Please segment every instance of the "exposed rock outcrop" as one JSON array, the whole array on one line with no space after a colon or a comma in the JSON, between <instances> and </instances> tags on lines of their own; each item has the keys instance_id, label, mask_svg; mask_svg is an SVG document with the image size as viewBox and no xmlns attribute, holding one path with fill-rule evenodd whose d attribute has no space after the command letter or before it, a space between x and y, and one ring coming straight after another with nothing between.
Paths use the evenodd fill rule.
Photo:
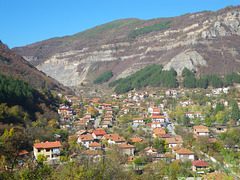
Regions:
<instances>
[{"instance_id":1,"label":"exposed rock outcrop","mask_svg":"<svg viewBox=\"0 0 240 180\"><path fill-rule=\"evenodd\" d=\"M120 20L112 22L115 26L98 26L94 28L72 36L51 39L33 44L25 47L14 48L15 52L23 56L40 70L68 86L77 86L81 83L91 86L93 82L100 74L109 69L113 71L114 75L113 79L125 77L152 63L163 64L165 69L169 69L173 67L179 75L184 67L195 70L199 73L217 73L222 74L233 71L240 72L240 66L239 62L240 56L240 40L240 7L229 7L215 12L208 12L206 11L198 13L190 14L173 18L159 19L144 21L137 19L132 19ZM130 31L146 26L150 26L160 21L171 21L171 28L163 31L153 32L138 36L134 39L127 37Z\"/></svg>"},{"instance_id":2,"label":"exposed rock outcrop","mask_svg":"<svg viewBox=\"0 0 240 180\"><path fill-rule=\"evenodd\" d=\"M196 71L198 66L206 66L207 64L206 60L196 51L191 50L187 50L183 52L182 52L175 57L168 63L164 66L165 71L166 70L171 70L169 69L174 68L179 76L180 74L181 76L182 71L185 67L191 70L192 70Z\"/></svg>"}]
</instances>

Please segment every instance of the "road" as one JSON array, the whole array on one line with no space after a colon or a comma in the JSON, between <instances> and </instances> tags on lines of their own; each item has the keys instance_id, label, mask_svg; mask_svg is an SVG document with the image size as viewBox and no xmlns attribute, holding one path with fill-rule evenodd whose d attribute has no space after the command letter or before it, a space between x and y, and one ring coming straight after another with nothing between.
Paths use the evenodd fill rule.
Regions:
<instances>
[{"instance_id":1,"label":"road","mask_svg":"<svg viewBox=\"0 0 240 180\"><path fill-rule=\"evenodd\" d=\"M175 136L176 134L174 130L175 129L175 125L172 123L171 122L169 116L167 112L163 112L164 115L166 120L166 127L168 130L170 135L171 135Z\"/></svg>"},{"instance_id":2,"label":"road","mask_svg":"<svg viewBox=\"0 0 240 180\"><path fill-rule=\"evenodd\" d=\"M99 127L101 114L102 114L102 110L100 109L98 109L99 113L99 114L96 118L94 122L94 127L95 129Z\"/></svg>"}]
</instances>

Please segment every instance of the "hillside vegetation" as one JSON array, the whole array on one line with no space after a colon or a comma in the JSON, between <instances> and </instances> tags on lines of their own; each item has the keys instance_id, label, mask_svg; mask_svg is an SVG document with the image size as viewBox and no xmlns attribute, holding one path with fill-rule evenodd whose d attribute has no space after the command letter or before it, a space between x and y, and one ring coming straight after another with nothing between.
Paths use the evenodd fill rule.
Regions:
<instances>
[{"instance_id":1,"label":"hillside vegetation","mask_svg":"<svg viewBox=\"0 0 240 180\"><path fill-rule=\"evenodd\" d=\"M28 84L22 80L15 79L12 77L7 77L3 75L0 75L0 122L9 124L12 123L16 124L20 123L21 124L25 124L29 121L36 121L40 117L45 114L46 120L54 119L58 119L57 113L55 108L59 105L60 101L51 92L51 91L46 89L41 93L33 87Z\"/></svg>"},{"instance_id":2,"label":"hillside vegetation","mask_svg":"<svg viewBox=\"0 0 240 180\"><path fill-rule=\"evenodd\" d=\"M100 84L106 82L110 81L109 80L113 75L112 71L111 70L107 70L107 71L100 75L94 82L96 84Z\"/></svg>"},{"instance_id":3,"label":"hillside vegetation","mask_svg":"<svg viewBox=\"0 0 240 180\"><path fill-rule=\"evenodd\" d=\"M166 21L164 22L160 22L153 24L155 25L150 26L146 26L142 28L131 31L130 30L129 36L130 38L134 38L138 36L139 35L145 34L148 33L155 31L160 31L170 28L170 25L168 25L172 22L170 21Z\"/></svg>"},{"instance_id":4,"label":"hillside vegetation","mask_svg":"<svg viewBox=\"0 0 240 180\"><path fill-rule=\"evenodd\" d=\"M182 72L182 76L184 77L182 84L184 87L189 88L202 88L206 89L210 85L214 88L220 88L224 86L226 87L228 86L232 86L234 82L235 83L240 83L240 75L235 72L229 73L231 74L226 74L223 79L219 76L215 74L209 75L205 75L204 77L200 78L196 78L193 72L186 68L184 68Z\"/></svg>"},{"instance_id":5,"label":"hillside vegetation","mask_svg":"<svg viewBox=\"0 0 240 180\"><path fill-rule=\"evenodd\" d=\"M235 83L240 83L240 75L234 72L227 74L222 78L219 76L214 74L212 75L206 75L201 78L196 78L194 72L186 68L183 69L182 73L183 81L178 82L176 78L177 74L173 68L169 70L162 70L164 66L160 65L152 64L125 78L121 78L110 83L109 82L109 87L115 87L115 93L125 93L134 89L140 89L147 86L158 87L176 88L180 85L187 88L202 88L207 89L210 85L214 88L218 88L231 86Z\"/></svg>"},{"instance_id":6,"label":"hillside vegetation","mask_svg":"<svg viewBox=\"0 0 240 180\"><path fill-rule=\"evenodd\" d=\"M160 86L164 87L173 88L177 87L176 73L174 69L167 71L162 70L164 66L160 65L152 64L129 76L125 78L121 79L119 79L108 84L111 88L112 87L116 86L115 91L117 93L124 93L129 91L135 88L135 89L139 89L143 87L150 86L156 86L154 87Z\"/></svg>"}]
</instances>

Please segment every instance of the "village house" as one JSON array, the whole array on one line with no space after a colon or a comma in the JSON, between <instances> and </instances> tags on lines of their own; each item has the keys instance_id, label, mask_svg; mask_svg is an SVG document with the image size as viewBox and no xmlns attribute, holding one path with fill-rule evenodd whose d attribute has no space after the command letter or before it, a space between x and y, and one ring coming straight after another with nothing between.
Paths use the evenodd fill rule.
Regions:
<instances>
[{"instance_id":1,"label":"village house","mask_svg":"<svg viewBox=\"0 0 240 180\"><path fill-rule=\"evenodd\" d=\"M204 171L209 171L209 164L207 162L199 160L195 161L190 162L192 163L192 169L194 172L197 171L203 171L201 172L197 172L200 173L204 173Z\"/></svg>"},{"instance_id":2,"label":"village house","mask_svg":"<svg viewBox=\"0 0 240 180\"><path fill-rule=\"evenodd\" d=\"M155 110L159 108L155 107L149 107L148 109L148 113L152 114L154 111Z\"/></svg>"},{"instance_id":3,"label":"village house","mask_svg":"<svg viewBox=\"0 0 240 180\"><path fill-rule=\"evenodd\" d=\"M193 126L194 130L194 135L199 136L209 136L210 134L210 132L206 126L200 125L198 126Z\"/></svg>"},{"instance_id":4,"label":"village house","mask_svg":"<svg viewBox=\"0 0 240 180\"><path fill-rule=\"evenodd\" d=\"M147 155L153 155L157 154L157 150L151 146L149 146L145 148L144 151L145 151Z\"/></svg>"},{"instance_id":5,"label":"village house","mask_svg":"<svg viewBox=\"0 0 240 180\"><path fill-rule=\"evenodd\" d=\"M183 149L176 151L176 160L179 160L184 161L189 160L194 161L194 154L196 154L188 149L184 148Z\"/></svg>"},{"instance_id":6,"label":"village house","mask_svg":"<svg viewBox=\"0 0 240 180\"><path fill-rule=\"evenodd\" d=\"M101 139L105 134L106 136L106 134L105 130L101 129L96 129L98 130L94 130L92 134L92 137L95 139Z\"/></svg>"},{"instance_id":7,"label":"village house","mask_svg":"<svg viewBox=\"0 0 240 180\"><path fill-rule=\"evenodd\" d=\"M121 144L125 143L125 140L122 136L121 138L118 134L108 134L104 135L102 139L106 139L108 142L108 144Z\"/></svg>"},{"instance_id":8,"label":"village house","mask_svg":"<svg viewBox=\"0 0 240 180\"><path fill-rule=\"evenodd\" d=\"M150 123L149 125L152 129L162 127L162 123L154 122L155 123Z\"/></svg>"},{"instance_id":9,"label":"village house","mask_svg":"<svg viewBox=\"0 0 240 180\"><path fill-rule=\"evenodd\" d=\"M128 103L127 106L131 108L134 108L134 103Z\"/></svg>"},{"instance_id":10,"label":"village house","mask_svg":"<svg viewBox=\"0 0 240 180\"><path fill-rule=\"evenodd\" d=\"M86 134L88 135L82 135L78 137L77 143L80 143L87 148L89 148L89 143L90 145L93 141L94 140L91 134Z\"/></svg>"},{"instance_id":11,"label":"village house","mask_svg":"<svg viewBox=\"0 0 240 180\"><path fill-rule=\"evenodd\" d=\"M119 147L124 155L125 154L126 154L130 156L130 155L134 156L134 146L130 144L126 143L124 143L119 146Z\"/></svg>"},{"instance_id":12,"label":"village house","mask_svg":"<svg viewBox=\"0 0 240 180\"><path fill-rule=\"evenodd\" d=\"M140 137L134 137L136 138L132 138L130 139L131 143L141 143L146 141L142 138Z\"/></svg>"},{"instance_id":13,"label":"village house","mask_svg":"<svg viewBox=\"0 0 240 180\"><path fill-rule=\"evenodd\" d=\"M74 109L70 108L59 108L58 110L58 114L61 115L76 115L76 113Z\"/></svg>"},{"instance_id":14,"label":"village house","mask_svg":"<svg viewBox=\"0 0 240 180\"><path fill-rule=\"evenodd\" d=\"M155 138L159 137L157 136L161 134L166 134L166 132L163 128L159 127L160 128L155 128L153 131L153 137Z\"/></svg>"},{"instance_id":15,"label":"village house","mask_svg":"<svg viewBox=\"0 0 240 180\"><path fill-rule=\"evenodd\" d=\"M99 126L102 128L109 128L110 127L109 123L105 123L107 122L103 123Z\"/></svg>"},{"instance_id":16,"label":"village house","mask_svg":"<svg viewBox=\"0 0 240 180\"><path fill-rule=\"evenodd\" d=\"M41 154L47 157L47 161L52 161L50 160L59 161L60 159L60 149L61 145L60 141L50 142L46 141L45 143L34 143L33 150L34 156L36 160L38 156L39 155Z\"/></svg>"},{"instance_id":17,"label":"village house","mask_svg":"<svg viewBox=\"0 0 240 180\"><path fill-rule=\"evenodd\" d=\"M186 112L185 115L191 119L194 118L198 118L199 116L202 120L203 118L202 113L200 112Z\"/></svg>"},{"instance_id":18,"label":"village house","mask_svg":"<svg viewBox=\"0 0 240 180\"><path fill-rule=\"evenodd\" d=\"M174 147L178 145L181 145L183 142L182 137L180 136L176 137L170 138L166 138L166 140L168 148L170 148Z\"/></svg>"},{"instance_id":19,"label":"village house","mask_svg":"<svg viewBox=\"0 0 240 180\"><path fill-rule=\"evenodd\" d=\"M129 110L130 109L124 108L122 110L123 114L128 114Z\"/></svg>"},{"instance_id":20,"label":"village house","mask_svg":"<svg viewBox=\"0 0 240 180\"><path fill-rule=\"evenodd\" d=\"M160 116L161 115L160 110L161 109L153 109L153 111L151 115L154 116Z\"/></svg>"},{"instance_id":21,"label":"village house","mask_svg":"<svg viewBox=\"0 0 240 180\"><path fill-rule=\"evenodd\" d=\"M159 116L152 116L151 119L152 117L152 122L164 123L165 121L165 116L163 115Z\"/></svg>"},{"instance_id":22,"label":"village house","mask_svg":"<svg viewBox=\"0 0 240 180\"><path fill-rule=\"evenodd\" d=\"M142 118L133 118L133 124L144 124L144 119Z\"/></svg>"},{"instance_id":23,"label":"village house","mask_svg":"<svg viewBox=\"0 0 240 180\"><path fill-rule=\"evenodd\" d=\"M103 148L102 147L102 145L101 144L97 142L92 142L94 143L89 144L89 150L95 150Z\"/></svg>"},{"instance_id":24,"label":"village house","mask_svg":"<svg viewBox=\"0 0 240 180\"><path fill-rule=\"evenodd\" d=\"M97 150L85 150L85 151L81 153L81 155L82 157L90 159L90 157L93 161L94 162L99 162L101 159L103 153L101 152L103 151Z\"/></svg>"},{"instance_id":25,"label":"village house","mask_svg":"<svg viewBox=\"0 0 240 180\"><path fill-rule=\"evenodd\" d=\"M216 126L215 132L216 131L218 133L222 133L227 132L227 127L225 126Z\"/></svg>"}]
</instances>

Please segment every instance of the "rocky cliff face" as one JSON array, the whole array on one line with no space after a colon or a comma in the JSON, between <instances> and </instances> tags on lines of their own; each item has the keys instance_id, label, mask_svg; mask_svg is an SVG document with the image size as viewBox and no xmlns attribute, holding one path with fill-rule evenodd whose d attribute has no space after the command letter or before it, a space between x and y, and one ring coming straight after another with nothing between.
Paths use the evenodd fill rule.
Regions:
<instances>
[{"instance_id":1,"label":"rocky cliff face","mask_svg":"<svg viewBox=\"0 0 240 180\"><path fill-rule=\"evenodd\" d=\"M89 85L102 73L108 70L112 70L114 74L114 79L125 77L152 63L163 64L165 69L174 68L179 75L184 67L196 70L199 74L208 73L225 74L233 71L240 72L240 15L240 7L229 7L215 12L203 12L191 14L173 18L161 19L157 19L145 21L134 19L117 21L105 25L99 26L88 31L71 36L60 38L56 38L40 42L24 47L14 48L15 52L21 55L39 69L67 86L77 86L81 83ZM138 36L134 39L128 38L128 34L131 30L151 25L157 22L171 20L171 28L166 30L150 33ZM118 28L112 28L109 24L114 24Z\"/></svg>"}]
</instances>

